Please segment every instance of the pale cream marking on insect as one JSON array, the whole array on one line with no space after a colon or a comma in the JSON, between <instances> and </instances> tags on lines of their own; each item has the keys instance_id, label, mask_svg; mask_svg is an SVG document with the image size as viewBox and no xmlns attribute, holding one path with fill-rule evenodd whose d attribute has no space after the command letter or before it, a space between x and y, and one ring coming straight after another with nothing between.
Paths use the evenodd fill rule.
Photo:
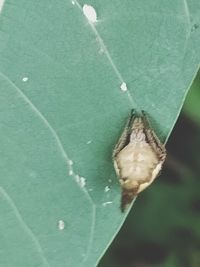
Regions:
<instances>
[{"instance_id":1,"label":"pale cream marking on insect","mask_svg":"<svg viewBox=\"0 0 200 267\"><path fill-rule=\"evenodd\" d=\"M22 80L23 82L27 82L29 78L27 77L23 77Z\"/></svg>"},{"instance_id":2,"label":"pale cream marking on insect","mask_svg":"<svg viewBox=\"0 0 200 267\"><path fill-rule=\"evenodd\" d=\"M140 193L141 192L151 184L151 182L148 182L144 183L140 185L137 193ZM152 182L153 182L153 181L152 180Z\"/></svg>"},{"instance_id":3,"label":"pale cream marking on insect","mask_svg":"<svg viewBox=\"0 0 200 267\"><path fill-rule=\"evenodd\" d=\"M163 162L162 164L162 162L158 164L155 168L152 173L152 180L154 180L159 173L162 167Z\"/></svg>"},{"instance_id":4,"label":"pale cream marking on insect","mask_svg":"<svg viewBox=\"0 0 200 267\"><path fill-rule=\"evenodd\" d=\"M144 155L141 153L139 153L138 156L138 162L144 161L145 159Z\"/></svg>"},{"instance_id":5,"label":"pale cream marking on insect","mask_svg":"<svg viewBox=\"0 0 200 267\"><path fill-rule=\"evenodd\" d=\"M138 166L135 168L135 174L139 176L140 174L141 176L142 171L141 167ZM133 166L132 168L130 168L131 173L133 170L134 172L134 170Z\"/></svg>"},{"instance_id":6,"label":"pale cream marking on insect","mask_svg":"<svg viewBox=\"0 0 200 267\"><path fill-rule=\"evenodd\" d=\"M108 186L107 185L104 189L104 192L106 192L110 191L110 187Z\"/></svg>"},{"instance_id":7,"label":"pale cream marking on insect","mask_svg":"<svg viewBox=\"0 0 200 267\"><path fill-rule=\"evenodd\" d=\"M65 226L65 224L63 220L59 220L58 223L58 229L60 230L64 230Z\"/></svg>"},{"instance_id":8,"label":"pale cream marking on insect","mask_svg":"<svg viewBox=\"0 0 200 267\"><path fill-rule=\"evenodd\" d=\"M162 167L163 162L162 164L162 162L158 164L157 165L153 171L152 174L152 176L149 182L148 182L141 184L140 185L138 192L139 193L142 191L152 183L159 173Z\"/></svg>"},{"instance_id":9,"label":"pale cream marking on insect","mask_svg":"<svg viewBox=\"0 0 200 267\"><path fill-rule=\"evenodd\" d=\"M145 118L145 114L142 110L142 115L138 116L132 110L128 125L123 132L113 152L114 166L119 177L119 180L122 188L121 208L123 212L127 204L129 204L133 198L147 187L152 183L159 173L161 169L166 156L166 151L164 146L159 140L153 131L148 124L148 120Z\"/></svg>"},{"instance_id":10,"label":"pale cream marking on insect","mask_svg":"<svg viewBox=\"0 0 200 267\"><path fill-rule=\"evenodd\" d=\"M115 159L114 162L114 167L118 177L119 175L120 177L120 173L117 162L116 161Z\"/></svg>"},{"instance_id":11,"label":"pale cream marking on insect","mask_svg":"<svg viewBox=\"0 0 200 267\"><path fill-rule=\"evenodd\" d=\"M110 201L102 203L103 206L105 206L109 205L113 203L112 201Z\"/></svg>"},{"instance_id":12,"label":"pale cream marking on insect","mask_svg":"<svg viewBox=\"0 0 200 267\"><path fill-rule=\"evenodd\" d=\"M133 179L134 176L137 181L141 176L141 179L145 179L146 176L148 176L148 172L150 171L150 167L146 168L146 166L155 166L155 165L158 161L157 157L150 147L147 143L143 141L139 142L135 142L131 142L123 149L118 153L117 158L118 168L121 168L121 175L130 179ZM145 160L146 161L138 161L138 157L137 155L142 153ZM135 135L135 138L140 139L142 135ZM156 171L158 170L153 170Z\"/></svg>"},{"instance_id":13,"label":"pale cream marking on insect","mask_svg":"<svg viewBox=\"0 0 200 267\"><path fill-rule=\"evenodd\" d=\"M133 132L130 137L130 142L133 144L138 144L138 142L140 146L144 146L142 145L146 144L146 142L142 140L146 139L145 138L145 134L141 131L142 132L136 133Z\"/></svg>"}]
</instances>

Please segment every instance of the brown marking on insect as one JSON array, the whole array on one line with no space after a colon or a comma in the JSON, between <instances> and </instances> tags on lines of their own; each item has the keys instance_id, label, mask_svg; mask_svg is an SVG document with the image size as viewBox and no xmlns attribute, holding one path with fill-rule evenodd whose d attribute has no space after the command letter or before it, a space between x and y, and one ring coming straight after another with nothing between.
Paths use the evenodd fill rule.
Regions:
<instances>
[{"instance_id":1,"label":"brown marking on insect","mask_svg":"<svg viewBox=\"0 0 200 267\"><path fill-rule=\"evenodd\" d=\"M121 207L122 213L128 204L142 191L151 184L158 175L161 169L166 157L166 150L164 144L162 144L150 126L144 110L140 116L132 109L131 115L123 132L113 152L113 158L115 170L119 177L119 181L121 185L122 190L121 203Z\"/></svg>"}]
</instances>

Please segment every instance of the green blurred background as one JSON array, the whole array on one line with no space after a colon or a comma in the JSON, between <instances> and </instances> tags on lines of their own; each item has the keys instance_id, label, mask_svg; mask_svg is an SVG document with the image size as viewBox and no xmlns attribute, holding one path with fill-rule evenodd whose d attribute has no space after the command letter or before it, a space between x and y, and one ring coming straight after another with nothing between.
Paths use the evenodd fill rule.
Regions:
<instances>
[{"instance_id":1,"label":"green blurred background","mask_svg":"<svg viewBox=\"0 0 200 267\"><path fill-rule=\"evenodd\" d=\"M168 156L164 167L161 176L154 182L153 186L150 187L139 196L122 228L99 264L98 267L200 267L200 72L196 78L187 96L184 106L167 144Z\"/></svg>"}]
</instances>

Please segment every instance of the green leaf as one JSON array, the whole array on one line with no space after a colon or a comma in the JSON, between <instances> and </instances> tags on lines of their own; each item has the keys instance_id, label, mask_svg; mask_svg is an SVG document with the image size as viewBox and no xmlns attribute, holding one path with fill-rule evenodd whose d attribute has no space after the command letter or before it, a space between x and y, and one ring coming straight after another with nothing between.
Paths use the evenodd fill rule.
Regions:
<instances>
[{"instance_id":1,"label":"green leaf","mask_svg":"<svg viewBox=\"0 0 200 267\"><path fill-rule=\"evenodd\" d=\"M0 108L0 158L1 170L0 179L1 245L0 266L95 266L125 219L126 214L121 214L119 209L120 189L113 168L111 157L112 151L131 108L144 109L149 113L156 131L162 140L166 139L173 127L188 89L198 69L200 58L199 42L200 38L200 0L168 1L149 0L139 1L116 1L96 0L86 2L73 0L47 1L5 0L2 6L0 21ZM92 5L96 9L97 23L89 22L83 12L84 4Z\"/></svg>"}]
</instances>

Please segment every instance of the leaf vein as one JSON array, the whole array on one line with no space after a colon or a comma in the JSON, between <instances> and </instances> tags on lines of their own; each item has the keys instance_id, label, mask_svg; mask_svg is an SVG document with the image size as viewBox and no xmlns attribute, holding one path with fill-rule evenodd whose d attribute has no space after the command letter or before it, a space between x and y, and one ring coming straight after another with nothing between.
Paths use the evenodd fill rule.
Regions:
<instances>
[{"instance_id":1,"label":"leaf vein","mask_svg":"<svg viewBox=\"0 0 200 267\"><path fill-rule=\"evenodd\" d=\"M3 197L8 203L9 205L12 209L16 217L25 231L31 238L37 249L37 250L41 256L42 259L46 266L51 266L47 260L45 256L41 246L38 240L30 228L27 224L22 217L22 216L11 198L3 187L0 187L0 192Z\"/></svg>"},{"instance_id":2,"label":"leaf vein","mask_svg":"<svg viewBox=\"0 0 200 267\"><path fill-rule=\"evenodd\" d=\"M124 79L123 79L122 75L119 70L111 56L109 51L102 38L95 26L92 22L88 21L89 25L91 28L91 29L95 35L101 47L105 54L107 59L111 66L114 72L119 80L121 84L125 83ZM137 105L132 96L129 90L127 89L126 91L129 101L133 107L137 106ZM74 2L76 5L80 10L83 14L82 8L78 1L76 0Z\"/></svg>"},{"instance_id":3,"label":"leaf vein","mask_svg":"<svg viewBox=\"0 0 200 267\"><path fill-rule=\"evenodd\" d=\"M80 186L76 179L76 175L73 169L71 162L71 160L63 146L61 141L56 131L45 117L31 101L22 91L15 83L11 81L9 77L7 76L2 72L0 72L0 75L10 84L14 87L17 92L22 98L29 106L42 121L47 128L49 129L57 144L62 156L67 164L69 170L73 175L72 174L73 179L85 195L88 200L93 204L94 203L89 193L85 188Z\"/></svg>"}]
</instances>

